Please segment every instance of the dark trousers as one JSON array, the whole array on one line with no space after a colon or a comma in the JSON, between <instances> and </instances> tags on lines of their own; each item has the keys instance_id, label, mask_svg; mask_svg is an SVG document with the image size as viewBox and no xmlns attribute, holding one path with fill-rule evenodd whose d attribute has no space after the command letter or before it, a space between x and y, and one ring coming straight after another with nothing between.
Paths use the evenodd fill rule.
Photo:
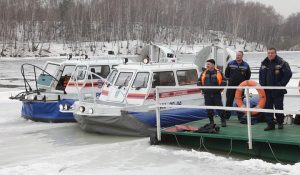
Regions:
<instances>
[{"instance_id":1,"label":"dark trousers","mask_svg":"<svg viewBox=\"0 0 300 175\"><path fill-rule=\"evenodd\" d=\"M236 89L227 89L226 94L226 107L232 107L235 95ZM229 119L231 115L231 111L226 111L225 117L228 119Z\"/></svg>"},{"instance_id":2,"label":"dark trousers","mask_svg":"<svg viewBox=\"0 0 300 175\"><path fill-rule=\"evenodd\" d=\"M226 107L231 107L233 106L233 102L235 97L236 89L227 89L226 94ZM226 111L225 116L226 119L229 119L231 116L231 111ZM239 112L237 111L238 116L242 116L243 114L243 112ZM241 96L244 96L244 92L243 90L243 95ZM242 98L243 100L243 97Z\"/></svg>"},{"instance_id":3,"label":"dark trousers","mask_svg":"<svg viewBox=\"0 0 300 175\"><path fill-rule=\"evenodd\" d=\"M210 106L223 106L222 101L221 93L210 94L210 93L208 94L204 94L205 104L205 105ZM208 116L210 120L213 120L214 112L214 110L212 109L207 109ZM217 110L218 113L222 120L223 118L224 120L225 111L223 110Z\"/></svg>"},{"instance_id":4,"label":"dark trousers","mask_svg":"<svg viewBox=\"0 0 300 175\"><path fill-rule=\"evenodd\" d=\"M270 109L283 110L283 106L284 94L277 94L267 93L266 96L266 102L265 109ZM264 113L265 118L268 125L273 124L275 123L273 121L274 117L274 113ZM282 124L284 120L284 114L282 113L277 113L275 114L276 118L278 124Z\"/></svg>"}]
</instances>

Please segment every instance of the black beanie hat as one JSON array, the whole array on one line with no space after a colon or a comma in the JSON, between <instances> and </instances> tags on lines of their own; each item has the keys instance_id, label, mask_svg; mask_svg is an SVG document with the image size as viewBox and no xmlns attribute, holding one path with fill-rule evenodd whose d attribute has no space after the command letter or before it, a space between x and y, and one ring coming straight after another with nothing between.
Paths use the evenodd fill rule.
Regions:
<instances>
[{"instance_id":1,"label":"black beanie hat","mask_svg":"<svg viewBox=\"0 0 300 175\"><path fill-rule=\"evenodd\" d=\"M215 60L213 59L209 59L205 62L209 62L215 65Z\"/></svg>"}]
</instances>

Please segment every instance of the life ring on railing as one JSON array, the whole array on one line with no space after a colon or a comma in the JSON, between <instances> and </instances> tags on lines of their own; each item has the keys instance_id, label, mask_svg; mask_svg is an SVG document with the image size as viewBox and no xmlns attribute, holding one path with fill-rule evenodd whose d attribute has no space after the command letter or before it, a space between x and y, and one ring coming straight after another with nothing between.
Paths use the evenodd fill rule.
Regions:
<instances>
[{"instance_id":1,"label":"life ring on railing","mask_svg":"<svg viewBox=\"0 0 300 175\"><path fill-rule=\"evenodd\" d=\"M266 99L266 95L264 89L260 88L256 88L257 91L259 96L259 101L256 107L255 108L263 109L265 107ZM243 91L243 89L236 89L235 98L236 103L238 107L245 107L243 103L242 97ZM239 86L239 87L248 86L260 86L256 81L250 80L244 80ZM257 115L259 112L252 111L251 114L252 115Z\"/></svg>"}]
</instances>

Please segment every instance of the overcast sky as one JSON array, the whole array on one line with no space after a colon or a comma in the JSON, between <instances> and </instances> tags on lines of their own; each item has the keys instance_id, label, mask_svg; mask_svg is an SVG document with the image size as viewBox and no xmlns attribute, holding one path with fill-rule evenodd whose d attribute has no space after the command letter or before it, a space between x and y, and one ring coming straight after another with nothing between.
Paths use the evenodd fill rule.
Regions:
<instances>
[{"instance_id":1,"label":"overcast sky","mask_svg":"<svg viewBox=\"0 0 300 175\"><path fill-rule=\"evenodd\" d=\"M293 13L300 12L300 0L244 0L247 1L255 1L260 2L264 4L273 6L277 12L278 12L285 17L287 17L291 14Z\"/></svg>"}]
</instances>

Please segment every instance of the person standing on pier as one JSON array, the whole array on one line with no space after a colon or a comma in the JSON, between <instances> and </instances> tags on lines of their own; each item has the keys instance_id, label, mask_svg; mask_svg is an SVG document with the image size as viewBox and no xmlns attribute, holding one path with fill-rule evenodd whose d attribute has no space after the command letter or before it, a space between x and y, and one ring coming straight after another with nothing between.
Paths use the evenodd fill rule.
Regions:
<instances>
[{"instance_id":1,"label":"person standing on pier","mask_svg":"<svg viewBox=\"0 0 300 175\"><path fill-rule=\"evenodd\" d=\"M215 68L215 60L211 59L210 59L206 61L206 70L204 70L200 76L200 78L198 84L200 86L223 86L227 83L225 83L223 75L219 70ZM223 106L222 101L221 93L223 89L202 89L202 92L204 96L205 101L205 105L210 106ZM226 127L225 111L223 110L217 110L220 116L221 120L221 125L222 127ZM214 114L214 110L213 109L209 109L207 110L210 123L210 124L214 124L214 117L213 119Z\"/></svg>"},{"instance_id":2,"label":"person standing on pier","mask_svg":"<svg viewBox=\"0 0 300 175\"><path fill-rule=\"evenodd\" d=\"M225 76L228 80L228 86L239 86L240 83L246 80L249 80L251 76L251 71L248 63L243 60L243 55L245 54L241 51L238 51L236 54L236 59L229 62L225 70ZM227 89L226 94L226 106L228 107L232 107L235 95L236 89ZM228 119L231 117L231 111L226 111L226 113L225 118Z\"/></svg>"},{"instance_id":3,"label":"person standing on pier","mask_svg":"<svg viewBox=\"0 0 300 175\"><path fill-rule=\"evenodd\" d=\"M275 48L269 48L267 51L267 57L261 62L261 66L259 72L259 82L261 86L274 86L285 87L288 83L292 76L292 73L289 65L287 62L277 55L277 52ZM266 95L266 102L265 109L270 109L283 110L283 106L284 96L287 92L286 89L265 89ZM263 130L267 131L275 129L274 117L274 113L264 113L265 118L267 123L267 127ZM278 126L278 129L283 129L284 113L277 113L275 114Z\"/></svg>"}]
</instances>

